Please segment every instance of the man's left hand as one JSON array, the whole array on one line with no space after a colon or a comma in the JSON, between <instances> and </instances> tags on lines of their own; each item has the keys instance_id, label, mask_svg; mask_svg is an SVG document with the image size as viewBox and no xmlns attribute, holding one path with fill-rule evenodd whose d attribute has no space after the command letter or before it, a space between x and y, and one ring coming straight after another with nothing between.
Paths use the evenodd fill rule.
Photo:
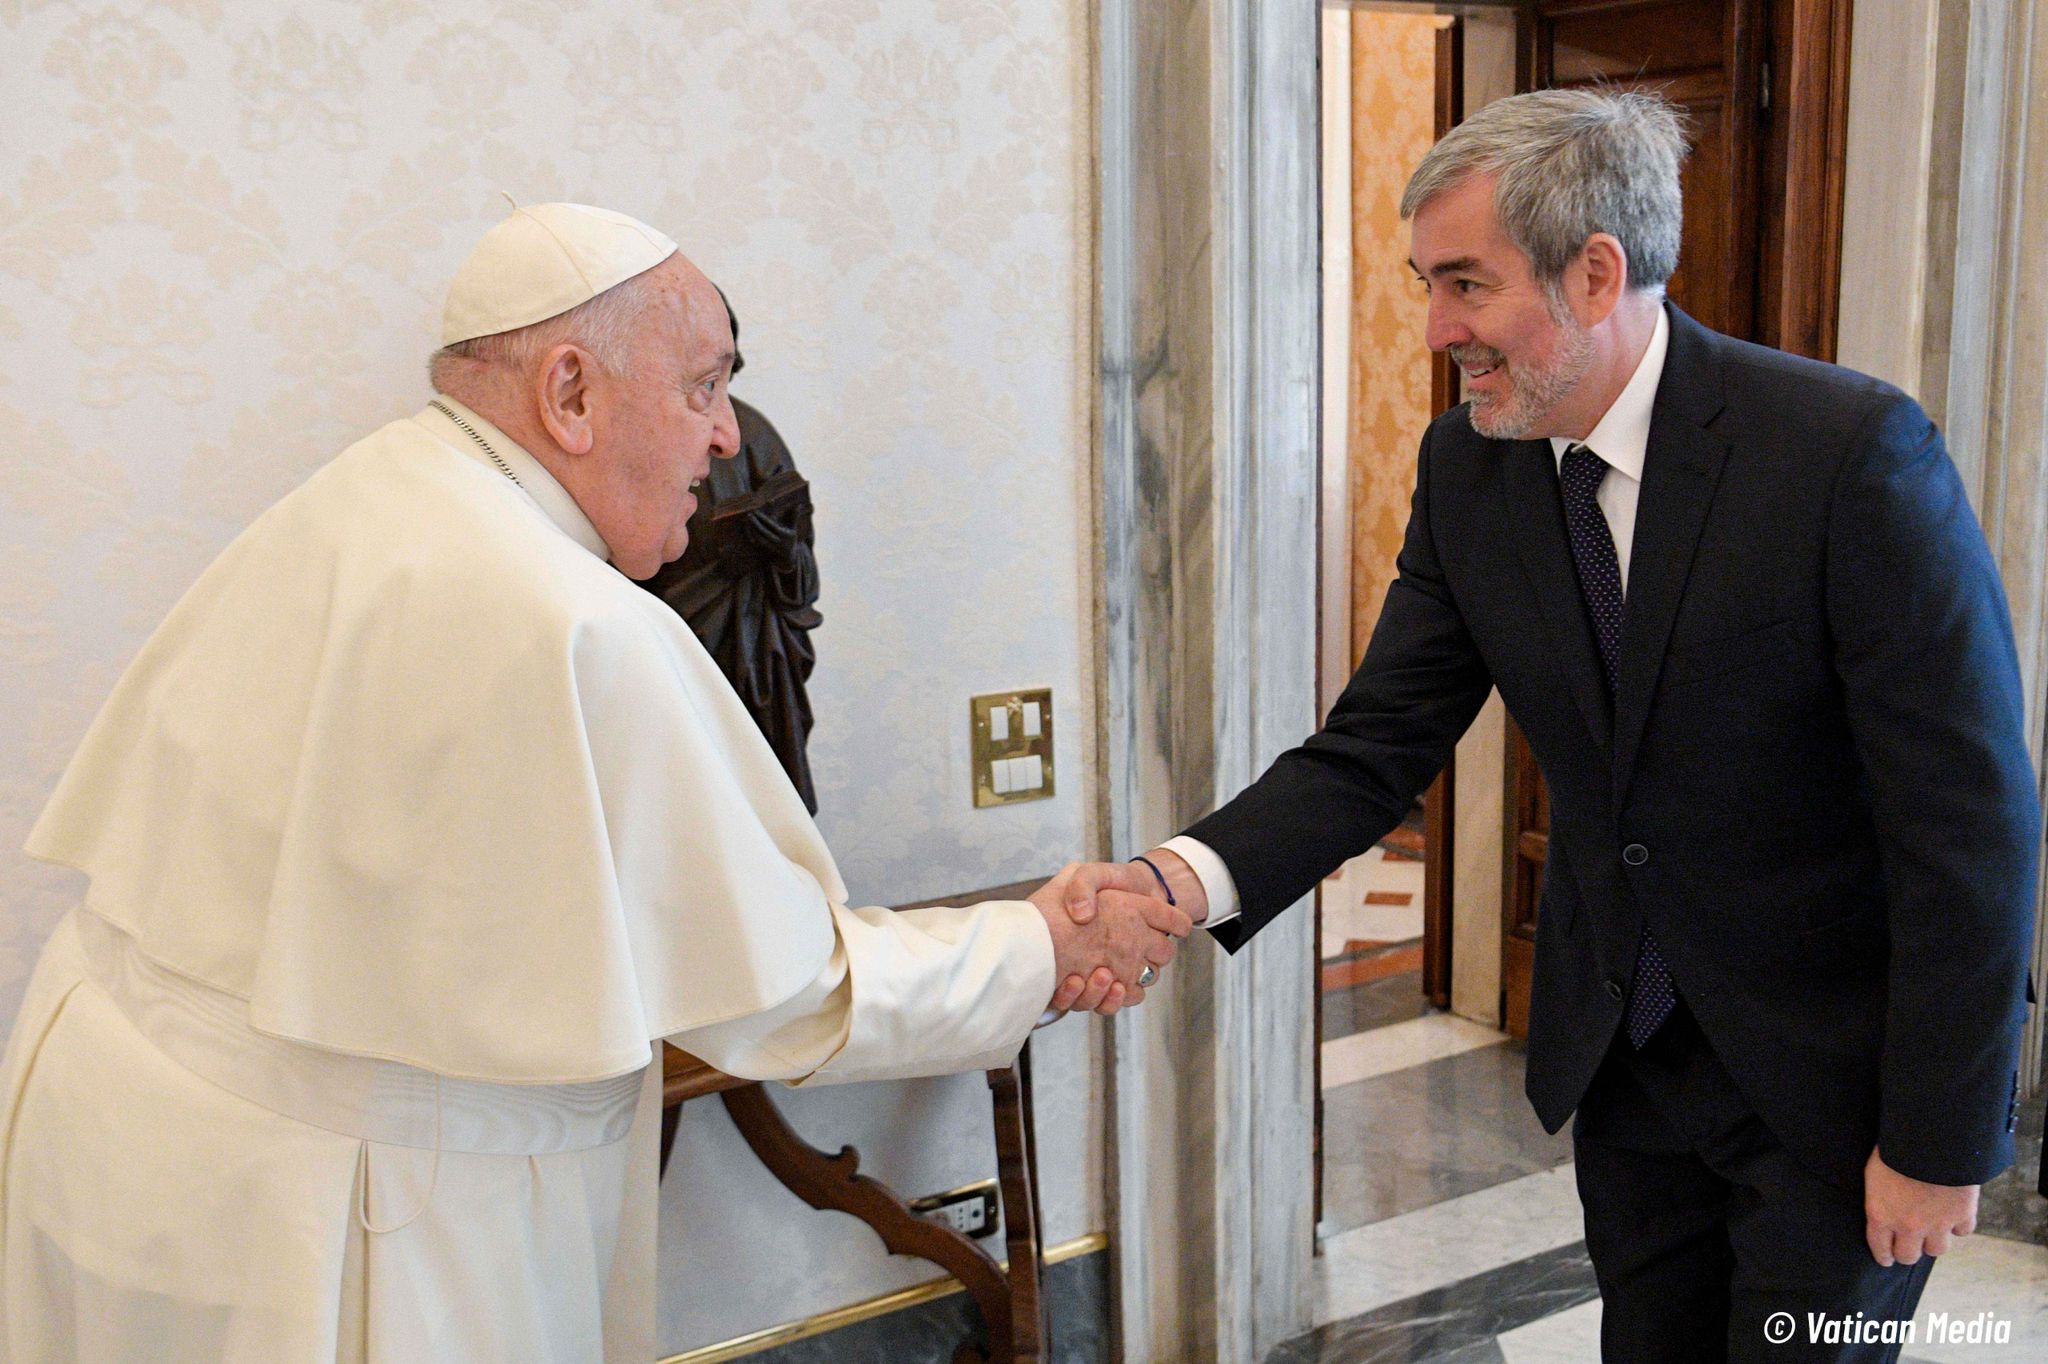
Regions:
<instances>
[{"instance_id":1,"label":"man's left hand","mask_svg":"<svg viewBox=\"0 0 2048 1364\"><path fill-rule=\"evenodd\" d=\"M1916 1264L1923 1253L1938 1256L1947 1252L1952 1238L1970 1235L1976 1227L1980 1185L1952 1186L1926 1183L1897 1172L1887 1165L1874 1148L1865 1170L1866 1239L1877 1263L1883 1266Z\"/></svg>"}]
</instances>

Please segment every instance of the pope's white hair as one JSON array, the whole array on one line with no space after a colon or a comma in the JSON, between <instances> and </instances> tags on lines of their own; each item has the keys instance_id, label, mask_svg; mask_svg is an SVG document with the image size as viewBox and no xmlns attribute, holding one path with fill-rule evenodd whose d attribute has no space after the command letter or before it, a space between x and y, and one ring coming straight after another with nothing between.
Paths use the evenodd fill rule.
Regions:
<instances>
[{"instance_id":1,"label":"pope's white hair","mask_svg":"<svg viewBox=\"0 0 2048 1364\"><path fill-rule=\"evenodd\" d=\"M639 351L637 335L648 307L660 295L643 272L556 316L516 329L472 338L439 348L429 359L429 378L434 389L459 398L479 380L487 384L496 379L527 374L552 347L568 341L586 350L604 371L622 377L633 371Z\"/></svg>"},{"instance_id":2,"label":"pope's white hair","mask_svg":"<svg viewBox=\"0 0 2048 1364\"><path fill-rule=\"evenodd\" d=\"M1630 289L1660 294L1678 259L1682 216L1679 169L1687 151L1682 115L1671 103L1656 94L1599 88L1543 90L1502 99L1482 107L1429 150L1408 182L1398 210L1404 221L1434 198L1477 174L1498 174L1493 203L1497 220L1509 239L1530 258L1537 279L1553 290L1592 234L1614 235L1626 254Z\"/></svg>"}]
</instances>

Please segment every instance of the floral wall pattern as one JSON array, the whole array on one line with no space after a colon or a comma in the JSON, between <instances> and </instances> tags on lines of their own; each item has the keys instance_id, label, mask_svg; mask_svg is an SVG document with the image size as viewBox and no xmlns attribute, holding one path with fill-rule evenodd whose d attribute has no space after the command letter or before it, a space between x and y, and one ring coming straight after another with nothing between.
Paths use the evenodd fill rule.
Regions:
<instances>
[{"instance_id":1,"label":"floral wall pattern","mask_svg":"<svg viewBox=\"0 0 2048 1364\"><path fill-rule=\"evenodd\" d=\"M1361 659L1391 584L1413 494L1417 446L1431 416L1431 365L1423 339L1427 298L1407 267L1409 226L1399 218L1398 205L1409 175L1434 141L1435 40L1442 22L1434 17L1355 11L1352 18L1352 137L1353 291L1351 427L1352 631L1353 657Z\"/></svg>"},{"instance_id":2,"label":"floral wall pattern","mask_svg":"<svg viewBox=\"0 0 2048 1364\"><path fill-rule=\"evenodd\" d=\"M728 291L742 320L748 366L736 390L777 422L813 483L824 585L813 753L825 831L859 902L897 902L1025 878L1086 852L1093 736L1087 562L1087 7L1082 0L284 0L253 7L212 0L0 0L0 653L9 699L0 734L0 1029L10 1019L42 938L80 891L73 876L29 862L18 849L71 751L121 669L183 589L242 526L358 435L421 406L445 280L505 202L571 199L619 208L664 228ZM990 812L970 808L965 697L976 691L1051 685L1063 751L1056 799ZM902 1102L806 1100L857 1142L867 1121L903 1129L905 1104L935 1123L987 1101L970 1078L902 1089ZM1048 1191L1056 1236L1099 1226L1078 1172ZM731 1322L671 1295L669 1334L706 1339ZM1071 1047L1082 1072L1047 1101L1088 1112L1091 1050ZM985 1173L973 1151L914 1173L956 1184ZM824 1273L824 1307L852 1290Z\"/></svg>"}]
</instances>

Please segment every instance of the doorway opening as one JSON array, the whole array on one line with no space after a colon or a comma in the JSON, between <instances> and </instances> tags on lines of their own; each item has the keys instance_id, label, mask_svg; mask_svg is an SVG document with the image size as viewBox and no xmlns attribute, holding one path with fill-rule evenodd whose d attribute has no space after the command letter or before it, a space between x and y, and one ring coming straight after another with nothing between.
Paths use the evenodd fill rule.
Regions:
<instances>
[{"instance_id":1,"label":"doorway opening","mask_svg":"<svg viewBox=\"0 0 2048 1364\"><path fill-rule=\"evenodd\" d=\"M1362 658L1394 574L1414 485L1416 450L1429 421L1458 401L1455 369L1425 345L1426 296L1406 265L1408 227L1397 210L1407 177L1432 144L1478 102L1514 93L1517 24L1509 8L1450 17L1422 5L1324 8L1322 19L1323 416L1320 701L1326 712ZM1410 1210L1440 1167L1441 1143L1409 1140L1433 1124L1406 1124L1398 1134L1384 1119L1427 1062L1448 1061L1464 1102L1501 1110L1519 1089L1517 1051L1465 1056L1500 1044L1500 746L1503 735L1496 701L1399 827L1325 881L1318 894L1318 1225L1325 1238ZM1548 1143L1525 1162L1532 1171L1557 1162Z\"/></svg>"}]
</instances>

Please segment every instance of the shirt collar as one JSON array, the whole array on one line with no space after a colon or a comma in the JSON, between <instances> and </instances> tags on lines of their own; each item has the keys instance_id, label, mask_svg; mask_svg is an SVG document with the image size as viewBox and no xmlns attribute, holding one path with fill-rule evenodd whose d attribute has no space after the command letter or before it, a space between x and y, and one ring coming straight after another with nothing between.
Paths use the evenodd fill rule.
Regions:
<instances>
[{"instance_id":1,"label":"shirt collar","mask_svg":"<svg viewBox=\"0 0 2048 1364\"><path fill-rule=\"evenodd\" d=\"M1668 349L1670 328L1666 310L1660 305L1652 336L1630 380L1583 443L1612 467L1640 483L1642 479L1654 405ZM1559 460L1575 442L1566 437L1550 437L1554 453Z\"/></svg>"},{"instance_id":2,"label":"shirt collar","mask_svg":"<svg viewBox=\"0 0 2048 1364\"><path fill-rule=\"evenodd\" d=\"M609 560L611 550L573 498L535 457L484 417L452 397L437 393L434 402L448 409L446 413L430 403L415 419L452 447L502 475L509 471L512 481L565 533L598 558ZM503 468L495 465L482 445L486 445L502 460ZM463 426L474 428L474 437Z\"/></svg>"}]
</instances>

